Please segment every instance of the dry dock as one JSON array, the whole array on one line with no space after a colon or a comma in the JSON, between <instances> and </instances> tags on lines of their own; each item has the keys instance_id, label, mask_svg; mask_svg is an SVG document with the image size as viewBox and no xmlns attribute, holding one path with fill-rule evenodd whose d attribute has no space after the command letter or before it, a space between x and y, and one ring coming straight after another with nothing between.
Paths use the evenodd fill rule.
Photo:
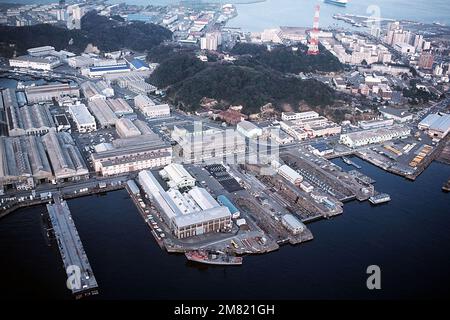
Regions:
<instances>
[{"instance_id":1,"label":"dry dock","mask_svg":"<svg viewBox=\"0 0 450 320\"><path fill-rule=\"evenodd\" d=\"M54 196L54 204L48 204L47 208L60 253L68 278L68 283L73 294L78 298L86 295L97 294L98 285L88 260L66 201L62 200L58 194Z\"/></svg>"}]
</instances>

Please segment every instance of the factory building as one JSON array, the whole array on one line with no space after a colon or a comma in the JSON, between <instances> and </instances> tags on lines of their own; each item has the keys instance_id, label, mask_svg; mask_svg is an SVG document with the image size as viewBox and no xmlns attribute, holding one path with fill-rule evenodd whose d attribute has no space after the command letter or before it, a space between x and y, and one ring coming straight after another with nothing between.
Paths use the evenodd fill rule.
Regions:
<instances>
[{"instance_id":1,"label":"factory building","mask_svg":"<svg viewBox=\"0 0 450 320\"><path fill-rule=\"evenodd\" d=\"M160 212L163 219L177 238L181 239L203 234L217 232L227 232L231 231L232 224L231 219L231 214L228 208L224 206L220 206L217 202L205 189L196 187L189 192L183 194L175 189L170 189L166 192L150 171L141 171L139 174L139 182L143 189Z\"/></svg>"},{"instance_id":2,"label":"factory building","mask_svg":"<svg viewBox=\"0 0 450 320\"><path fill-rule=\"evenodd\" d=\"M317 118L319 117L319 114L316 112L312 111L308 111L306 112L302 112L298 113L292 112L282 112L281 120L285 121L298 120L307 120Z\"/></svg>"},{"instance_id":3,"label":"factory building","mask_svg":"<svg viewBox=\"0 0 450 320\"><path fill-rule=\"evenodd\" d=\"M262 129L251 122L245 120L240 122L237 125L237 131L239 132L246 137L251 139L262 135Z\"/></svg>"},{"instance_id":4,"label":"factory building","mask_svg":"<svg viewBox=\"0 0 450 320\"><path fill-rule=\"evenodd\" d=\"M305 229L306 228L304 224L297 219L297 218L290 214L287 214L282 217L281 221L283 226L293 234L296 235L302 233Z\"/></svg>"},{"instance_id":5,"label":"factory building","mask_svg":"<svg viewBox=\"0 0 450 320\"><path fill-rule=\"evenodd\" d=\"M27 53L31 56L36 57L40 57L49 55L54 53L55 52L55 48L52 46L43 46L39 47L36 47L27 49Z\"/></svg>"},{"instance_id":6,"label":"factory building","mask_svg":"<svg viewBox=\"0 0 450 320\"><path fill-rule=\"evenodd\" d=\"M233 204L229 198L224 195L219 195L217 198L217 200L221 205L226 206L229 210L232 216L232 218L236 219L240 217L240 212L238 208Z\"/></svg>"},{"instance_id":7,"label":"factory building","mask_svg":"<svg viewBox=\"0 0 450 320\"><path fill-rule=\"evenodd\" d=\"M393 127L380 128L343 134L340 137L340 143L352 148L366 145L376 143L380 143L410 135L411 129L405 126L398 125Z\"/></svg>"},{"instance_id":8,"label":"factory building","mask_svg":"<svg viewBox=\"0 0 450 320\"><path fill-rule=\"evenodd\" d=\"M440 114L431 114L424 118L418 125L419 130L425 130L432 137L440 138L441 139L445 137L450 131L450 114L438 113Z\"/></svg>"},{"instance_id":9,"label":"factory building","mask_svg":"<svg viewBox=\"0 0 450 320\"><path fill-rule=\"evenodd\" d=\"M122 118L118 120L117 119L115 127L118 134L121 138L127 138L139 136L141 135L141 131L134 124L130 119L126 118Z\"/></svg>"},{"instance_id":10,"label":"factory building","mask_svg":"<svg viewBox=\"0 0 450 320\"><path fill-rule=\"evenodd\" d=\"M290 167L286 165L282 165L277 169L277 173L284 178L293 184L297 186L299 186L302 181L303 181L303 177L296 171Z\"/></svg>"},{"instance_id":11,"label":"factory building","mask_svg":"<svg viewBox=\"0 0 450 320\"><path fill-rule=\"evenodd\" d=\"M73 105L69 106L68 111L71 116L77 127L78 132L82 132L83 133L97 130L95 119L90 113L87 108L84 104L80 104L76 105Z\"/></svg>"},{"instance_id":12,"label":"factory building","mask_svg":"<svg viewBox=\"0 0 450 320\"><path fill-rule=\"evenodd\" d=\"M42 137L43 142L48 155L53 172L54 178L56 182L61 181L77 180L89 177L89 172L79 150L78 149L69 133L63 132L58 133L51 131Z\"/></svg>"},{"instance_id":13,"label":"factory building","mask_svg":"<svg viewBox=\"0 0 450 320\"><path fill-rule=\"evenodd\" d=\"M303 140L307 138L308 136L307 132L302 128L302 126L296 124L291 121L285 120L287 121L281 121L280 124L281 129L289 135L293 137L294 139L299 140Z\"/></svg>"},{"instance_id":14,"label":"factory building","mask_svg":"<svg viewBox=\"0 0 450 320\"><path fill-rule=\"evenodd\" d=\"M167 184L172 188L178 189L188 187L194 187L196 181L182 165L173 163L165 167L160 172L161 177L168 181Z\"/></svg>"},{"instance_id":15,"label":"factory building","mask_svg":"<svg viewBox=\"0 0 450 320\"><path fill-rule=\"evenodd\" d=\"M27 97L28 103L38 103L47 101L51 101L54 99L58 101L65 97L80 97L79 87L71 85L65 83L63 84L55 84L38 86L34 86L25 88L25 92Z\"/></svg>"},{"instance_id":16,"label":"factory building","mask_svg":"<svg viewBox=\"0 0 450 320\"><path fill-rule=\"evenodd\" d=\"M71 130L71 126L65 114L58 114L54 116L54 120L57 132L61 132L63 131L70 132Z\"/></svg>"},{"instance_id":17,"label":"factory building","mask_svg":"<svg viewBox=\"0 0 450 320\"><path fill-rule=\"evenodd\" d=\"M407 111L409 110L405 109L400 109L394 108L387 106L383 106L378 109L381 114L387 119L391 119L397 122L402 123L409 121L412 121L413 117L413 114Z\"/></svg>"},{"instance_id":18,"label":"factory building","mask_svg":"<svg viewBox=\"0 0 450 320\"><path fill-rule=\"evenodd\" d=\"M89 111L90 110L97 120L101 128L106 128L114 126L118 118L114 112L111 109L105 100L97 99L96 100L92 100L88 102Z\"/></svg>"},{"instance_id":19,"label":"factory building","mask_svg":"<svg viewBox=\"0 0 450 320\"><path fill-rule=\"evenodd\" d=\"M88 67L94 65L95 61L95 59L87 56L76 56L67 59L67 62L70 67L79 69L82 68Z\"/></svg>"},{"instance_id":20,"label":"factory building","mask_svg":"<svg viewBox=\"0 0 450 320\"><path fill-rule=\"evenodd\" d=\"M9 63L11 67L16 68L34 69L39 70L50 71L57 66L61 65L61 61L57 58L52 56L43 57L23 56L18 57L9 59Z\"/></svg>"},{"instance_id":21,"label":"factory building","mask_svg":"<svg viewBox=\"0 0 450 320\"><path fill-rule=\"evenodd\" d=\"M125 72L129 72L131 71L130 67L126 64L114 64L116 65L112 65L98 66L90 67L88 71L88 76L91 77L101 77L107 74L121 73Z\"/></svg>"},{"instance_id":22,"label":"factory building","mask_svg":"<svg viewBox=\"0 0 450 320\"><path fill-rule=\"evenodd\" d=\"M24 136L22 137L0 137L0 187L8 189L13 188L20 190L25 190L32 189L38 183L42 183L51 180L53 176L49 162L40 136Z\"/></svg>"},{"instance_id":23,"label":"factory building","mask_svg":"<svg viewBox=\"0 0 450 320\"><path fill-rule=\"evenodd\" d=\"M90 101L97 100L97 99L104 100L108 97L110 97L114 96L114 90L104 81L100 81L95 83L90 81L85 81L81 86L82 91L85 98Z\"/></svg>"},{"instance_id":24,"label":"factory building","mask_svg":"<svg viewBox=\"0 0 450 320\"><path fill-rule=\"evenodd\" d=\"M8 132L9 136L32 135L38 135L43 134L51 130L55 130L55 125L48 106L30 105L19 107L15 94L15 90L10 88L10 89L3 90L2 94L8 128Z\"/></svg>"},{"instance_id":25,"label":"factory building","mask_svg":"<svg viewBox=\"0 0 450 320\"><path fill-rule=\"evenodd\" d=\"M23 122L22 118L18 112L19 108L16 95L14 89L9 88L2 91L2 97L8 130L10 136L17 136L24 135L25 131L23 128Z\"/></svg>"},{"instance_id":26,"label":"factory building","mask_svg":"<svg viewBox=\"0 0 450 320\"><path fill-rule=\"evenodd\" d=\"M110 148L107 148L91 155L95 171L102 176L108 176L148 169L154 169L163 167L171 163L172 157L172 147L163 141L154 133L134 137L114 140Z\"/></svg>"},{"instance_id":27,"label":"factory building","mask_svg":"<svg viewBox=\"0 0 450 320\"><path fill-rule=\"evenodd\" d=\"M197 128L193 125L176 126L172 133L172 137L179 145L180 151L179 155L184 163L219 163L226 161L229 163L235 161L237 164L245 159L246 143L244 137L235 130L221 130L214 128Z\"/></svg>"},{"instance_id":28,"label":"factory building","mask_svg":"<svg viewBox=\"0 0 450 320\"><path fill-rule=\"evenodd\" d=\"M149 76L149 71L133 71L127 74L123 74L113 79L112 76L114 75L109 75L106 77L108 80L116 82L121 88L126 88L134 92L134 93L146 95L153 92L157 90L156 87L146 82L145 78Z\"/></svg>"},{"instance_id":29,"label":"factory building","mask_svg":"<svg viewBox=\"0 0 450 320\"><path fill-rule=\"evenodd\" d=\"M111 109L116 115L116 116L121 117L125 115L129 115L134 113L134 112L132 108L128 103L127 101L122 98L118 98L116 99L107 99L107 103Z\"/></svg>"},{"instance_id":30,"label":"factory building","mask_svg":"<svg viewBox=\"0 0 450 320\"><path fill-rule=\"evenodd\" d=\"M282 118L292 120L284 120L280 122L280 126L282 130L289 134L298 140L302 140L308 137L313 138L317 137L333 135L341 133L341 126L340 126L315 112L311 111L312 112L292 113L285 113Z\"/></svg>"},{"instance_id":31,"label":"factory building","mask_svg":"<svg viewBox=\"0 0 450 320\"><path fill-rule=\"evenodd\" d=\"M156 105L153 100L148 97L148 96L140 94L134 98L134 100L136 107L138 107L145 116L151 118L166 117L170 116L170 106L167 104Z\"/></svg>"},{"instance_id":32,"label":"factory building","mask_svg":"<svg viewBox=\"0 0 450 320\"><path fill-rule=\"evenodd\" d=\"M22 120L23 128L26 135L41 135L46 133L52 130L56 130L53 118L47 105L42 106L36 104L32 105L28 105L18 108L17 114Z\"/></svg>"}]
</instances>

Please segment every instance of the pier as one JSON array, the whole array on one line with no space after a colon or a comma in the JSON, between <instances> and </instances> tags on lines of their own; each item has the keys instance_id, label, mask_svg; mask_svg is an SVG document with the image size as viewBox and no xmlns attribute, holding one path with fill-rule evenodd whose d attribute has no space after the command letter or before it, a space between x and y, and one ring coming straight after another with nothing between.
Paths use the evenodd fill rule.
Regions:
<instances>
[{"instance_id":1,"label":"pier","mask_svg":"<svg viewBox=\"0 0 450 320\"><path fill-rule=\"evenodd\" d=\"M62 200L59 194L55 194L53 198L55 204L48 204L47 208L59 250L68 279L67 284L72 293L78 298L89 295L97 294L98 285L93 273L76 228L66 201Z\"/></svg>"}]
</instances>

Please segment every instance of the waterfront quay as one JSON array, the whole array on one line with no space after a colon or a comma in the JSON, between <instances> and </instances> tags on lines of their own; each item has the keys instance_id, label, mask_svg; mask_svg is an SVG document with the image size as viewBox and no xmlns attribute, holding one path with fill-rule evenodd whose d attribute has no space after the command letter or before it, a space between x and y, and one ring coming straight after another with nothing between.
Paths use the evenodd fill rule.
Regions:
<instances>
[{"instance_id":1,"label":"waterfront quay","mask_svg":"<svg viewBox=\"0 0 450 320\"><path fill-rule=\"evenodd\" d=\"M78 298L89 295L97 294L98 285L89 262L74 222L69 208L66 201L62 200L59 194L55 194L53 197L54 204L47 204L47 208L53 231L68 279L67 283L74 295Z\"/></svg>"}]
</instances>

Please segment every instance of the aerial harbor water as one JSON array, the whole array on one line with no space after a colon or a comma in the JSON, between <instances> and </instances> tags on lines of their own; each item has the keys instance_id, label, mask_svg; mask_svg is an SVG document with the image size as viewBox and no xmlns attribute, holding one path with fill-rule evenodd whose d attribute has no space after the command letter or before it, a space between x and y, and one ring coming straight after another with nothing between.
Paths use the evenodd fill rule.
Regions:
<instances>
[{"instance_id":1,"label":"aerial harbor water","mask_svg":"<svg viewBox=\"0 0 450 320\"><path fill-rule=\"evenodd\" d=\"M88 299L150 298L157 299L201 299L224 298L239 299L247 297L264 298L437 298L449 295L450 235L449 194L441 191L440 186L450 174L450 166L435 162L414 182L387 173L356 158L350 159L362 167L361 171L376 180L376 187L392 195L392 201L387 204L376 206L355 201L347 203L344 208L344 214L330 220L323 220L307 225L315 235L315 240L296 246L282 246L279 251L264 255L246 257L245 263L238 267L203 266L185 261L184 255L167 254L159 248L126 191L116 191L103 196L82 197L68 202L100 288L100 295ZM65 289L65 274L56 248L48 247L42 231L40 216L45 210L44 205L20 210L2 219L0 226L0 253L3 262L0 266L1 274L9 274L1 282L1 297L55 298L72 298L69 290ZM366 289L366 267L373 264L380 265L382 272L382 290L375 292ZM349 171L352 167L338 159L333 161Z\"/></svg>"}]
</instances>

